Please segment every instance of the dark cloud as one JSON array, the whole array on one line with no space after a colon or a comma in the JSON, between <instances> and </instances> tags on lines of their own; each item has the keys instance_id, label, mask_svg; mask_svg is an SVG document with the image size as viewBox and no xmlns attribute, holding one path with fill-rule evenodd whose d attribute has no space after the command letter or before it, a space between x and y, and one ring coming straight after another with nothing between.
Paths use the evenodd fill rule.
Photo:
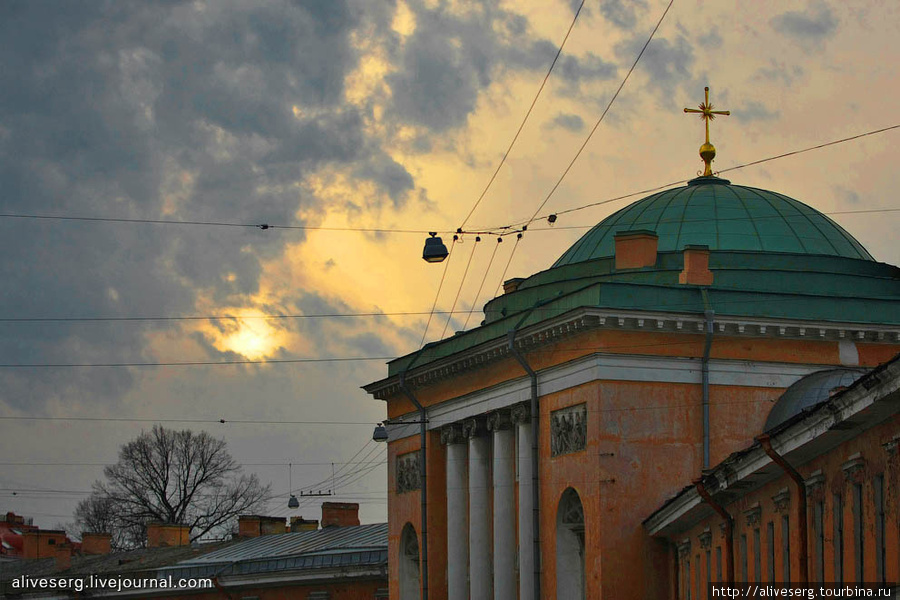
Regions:
<instances>
[{"instance_id":1,"label":"dark cloud","mask_svg":"<svg viewBox=\"0 0 900 600\"><path fill-rule=\"evenodd\" d=\"M721 47L723 40L717 29L713 28L698 37L698 42L704 47L710 49L716 49Z\"/></svg>"},{"instance_id":2,"label":"dark cloud","mask_svg":"<svg viewBox=\"0 0 900 600\"><path fill-rule=\"evenodd\" d=\"M834 192L840 202L841 201L850 204L859 204L860 198L859 193L843 186L838 185L833 187Z\"/></svg>"},{"instance_id":3,"label":"dark cloud","mask_svg":"<svg viewBox=\"0 0 900 600\"><path fill-rule=\"evenodd\" d=\"M830 8L826 4L816 3L807 11L788 11L771 19L770 22L773 28L780 33L790 36L805 42L818 42L832 35L836 30L838 23Z\"/></svg>"},{"instance_id":4,"label":"dark cloud","mask_svg":"<svg viewBox=\"0 0 900 600\"><path fill-rule=\"evenodd\" d=\"M635 70L635 74L641 73L647 80L646 87L663 103L670 104L678 88L688 88L693 92L697 86L693 76L695 57L694 48L684 35L678 34L672 40L658 35L648 45ZM615 51L620 60L629 64L637 57L646 40L646 33L640 33L616 46Z\"/></svg>"},{"instance_id":5,"label":"dark cloud","mask_svg":"<svg viewBox=\"0 0 900 600\"><path fill-rule=\"evenodd\" d=\"M344 103L344 81L359 61L352 35L362 21L376 30L387 27L393 9L389 3L311 2L52 2L48 0L10 1L0 4L0 47L5 61L0 73L0 207L4 212L257 223L291 223L299 211L312 215L327 209L326 200L313 196L305 178L321 167L346 166L356 178L374 181L384 195L367 201L402 203L415 183L366 130L365 113ZM5 242L0 271L6 290L0 299L0 314L7 316L115 316L192 314L200 294L220 304L239 304L258 289L262 260L281 255L287 242L302 241L303 236L243 229L16 221L0 220L0 235ZM138 362L181 357L147 355L147 334L172 327L150 323L9 325L0 340L0 363ZM3 371L1 401L16 408L41 411L49 402L95 403L116 400L142 375L126 369L39 370Z\"/></svg>"},{"instance_id":6,"label":"dark cloud","mask_svg":"<svg viewBox=\"0 0 900 600\"><path fill-rule=\"evenodd\" d=\"M416 29L398 52L397 60L402 67L387 79L391 89L392 118L428 128L440 132L463 125L475 108L479 93L506 70L546 71L558 50L557 42L535 38L524 18L492 6L484 6L481 11L463 15L449 12L443 5L433 8L415 3ZM570 90L588 81L608 79L616 74L615 66L592 54L585 57L575 57L563 54L553 74Z\"/></svg>"},{"instance_id":7,"label":"dark cloud","mask_svg":"<svg viewBox=\"0 0 900 600\"><path fill-rule=\"evenodd\" d=\"M559 127L574 132L580 132L584 127L584 121L579 115L575 114L559 113L552 121L548 123L548 127Z\"/></svg>"},{"instance_id":8,"label":"dark cloud","mask_svg":"<svg viewBox=\"0 0 900 600\"><path fill-rule=\"evenodd\" d=\"M770 59L769 66L759 68L754 75L754 79L760 79L785 85L790 86L805 74L804 69L798 65L790 65Z\"/></svg>"},{"instance_id":9,"label":"dark cloud","mask_svg":"<svg viewBox=\"0 0 900 600\"><path fill-rule=\"evenodd\" d=\"M780 111L770 109L762 103L757 101L746 101L731 111L736 120L747 122L758 121L768 121L773 120L779 117Z\"/></svg>"},{"instance_id":10,"label":"dark cloud","mask_svg":"<svg viewBox=\"0 0 900 600\"><path fill-rule=\"evenodd\" d=\"M600 12L606 20L620 28L631 30L635 27L640 12L643 12L647 7L645 2L638 0L601 0L600 5Z\"/></svg>"}]
</instances>

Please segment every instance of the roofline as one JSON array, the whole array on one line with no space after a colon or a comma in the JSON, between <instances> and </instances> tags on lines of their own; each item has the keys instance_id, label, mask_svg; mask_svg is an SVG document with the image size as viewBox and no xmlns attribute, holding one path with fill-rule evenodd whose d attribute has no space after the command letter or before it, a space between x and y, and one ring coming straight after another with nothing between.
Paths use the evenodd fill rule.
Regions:
<instances>
[{"instance_id":1,"label":"roofline","mask_svg":"<svg viewBox=\"0 0 900 600\"><path fill-rule=\"evenodd\" d=\"M522 329L516 338L517 349L526 352L563 339L580 332L597 329L702 334L705 322L702 312L667 312L582 306ZM900 342L900 325L891 326L845 322L804 321L795 319L744 317L717 314L715 318L716 333L757 338L771 338L839 341ZM422 387L472 369L491 364L510 357L507 336L501 335L489 341L416 367L406 374L406 383L416 387ZM397 374L363 386L364 390L377 399L384 400L400 392L399 378Z\"/></svg>"},{"instance_id":2,"label":"roofline","mask_svg":"<svg viewBox=\"0 0 900 600\"><path fill-rule=\"evenodd\" d=\"M857 436L900 412L900 354L893 359L860 378L846 390L791 418L769 431L772 446L791 463L798 466L809 461L797 462L790 459L806 451L818 455ZM782 473L779 469L766 470L774 464L757 441L742 450L734 453L703 475L703 484L713 497L724 505L728 505L747 494L780 477ZM713 513L700 496L696 488L692 485L683 489L644 520L644 527L652 536L667 536L686 530Z\"/></svg>"}]
</instances>

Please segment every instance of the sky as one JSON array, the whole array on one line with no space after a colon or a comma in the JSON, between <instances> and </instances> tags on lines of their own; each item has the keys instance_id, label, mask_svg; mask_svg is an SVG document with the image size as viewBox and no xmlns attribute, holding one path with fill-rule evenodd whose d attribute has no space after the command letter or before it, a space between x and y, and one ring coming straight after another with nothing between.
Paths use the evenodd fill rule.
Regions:
<instances>
[{"instance_id":1,"label":"sky","mask_svg":"<svg viewBox=\"0 0 900 600\"><path fill-rule=\"evenodd\" d=\"M714 107L732 112L710 124L720 170L898 124L900 5L883 2L722 2L675 0L631 76L589 137L669 3L655 0L587 0L533 111L494 181L467 220L525 116L580 4L577 0L482 2L461 0L197 1L93 1L7 0L0 4L0 281L0 509L32 517L44 528L65 522L121 446L160 419L169 427L201 429L226 440L234 457L273 488L268 514L318 518L320 498L304 499L298 511L287 511L287 490L329 489L333 462L338 495L324 500L359 501L362 522L386 520L385 448L370 439L386 408L359 387L387 376L385 361L480 322L482 305L496 294L502 280L546 269L591 226L640 196L568 212L574 208L692 178L702 169L703 123L682 109L699 105L708 84ZM895 195L898 129L726 173L734 183L775 190L831 214L880 261L898 265L897 226ZM491 230L528 220L546 198L538 217L560 212L555 226L537 218L520 241L465 233L443 265L420 260L426 232ZM252 364L172 366L35 366L238 361ZM191 222L187 224L23 218L37 216ZM372 359L265 363L274 359ZM584 141L585 148L551 195Z\"/></svg>"}]
</instances>

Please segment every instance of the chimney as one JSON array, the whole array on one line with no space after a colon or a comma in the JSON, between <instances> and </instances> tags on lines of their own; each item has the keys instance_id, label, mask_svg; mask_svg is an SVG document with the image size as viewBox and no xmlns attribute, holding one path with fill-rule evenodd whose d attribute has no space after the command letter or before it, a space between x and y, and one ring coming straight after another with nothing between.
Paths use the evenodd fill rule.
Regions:
<instances>
[{"instance_id":1,"label":"chimney","mask_svg":"<svg viewBox=\"0 0 900 600\"><path fill-rule=\"evenodd\" d=\"M69 543L55 545L55 566L57 571L61 571L68 570L71 566L72 548Z\"/></svg>"},{"instance_id":2,"label":"chimney","mask_svg":"<svg viewBox=\"0 0 900 600\"><path fill-rule=\"evenodd\" d=\"M290 520L290 532L309 531L313 531L318 530L319 520L305 519L301 516L292 516Z\"/></svg>"},{"instance_id":3,"label":"chimney","mask_svg":"<svg viewBox=\"0 0 900 600\"><path fill-rule=\"evenodd\" d=\"M111 534L107 533L102 533L82 532L81 550L83 554L90 555L105 555L110 553L111 549Z\"/></svg>"},{"instance_id":4,"label":"chimney","mask_svg":"<svg viewBox=\"0 0 900 600\"><path fill-rule=\"evenodd\" d=\"M614 237L615 249L615 266L616 270L641 268L655 266L657 259L658 237L654 231L648 230L631 230L617 232Z\"/></svg>"},{"instance_id":5,"label":"chimney","mask_svg":"<svg viewBox=\"0 0 900 600\"><path fill-rule=\"evenodd\" d=\"M274 517L254 515L241 515L238 520L238 536L242 538L253 538L265 535L282 534L286 532L286 520L282 517Z\"/></svg>"},{"instance_id":6,"label":"chimney","mask_svg":"<svg viewBox=\"0 0 900 600\"><path fill-rule=\"evenodd\" d=\"M503 282L503 288L504 294L508 294L517 290L521 284L526 279L519 277L507 280Z\"/></svg>"},{"instance_id":7,"label":"chimney","mask_svg":"<svg viewBox=\"0 0 900 600\"><path fill-rule=\"evenodd\" d=\"M31 530L23 532L23 558L28 559L37 559L55 557L57 546L67 543L66 532L59 530Z\"/></svg>"},{"instance_id":8,"label":"chimney","mask_svg":"<svg viewBox=\"0 0 900 600\"><path fill-rule=\"evenodd\" d=\"M190 526L179 524L169 524L156 522L147 524L147 544L149 548L186 546L190 544Z\"/></svg>"},{"instance_id":9,"label":"chimney","mask_svg":"<svg viewBox=\"0 0 900 600\"><path fill-rule=\"evenodd\" d=\"M323 502L322 507L322 518L321 523L323 529L329 527L337 527L356 526L360 525L358 514L359 508L359 503L354 503Z\"/></svg>"},{"instance_id":10,"label":"chimney","mask_svg":"<svg viewBox=\"0 0 900 600\"><path fill-rule=\"evenodd\" d=\"M684 269L679 275L679 283L684 284L709 286L713 283L713 273L708 269L709 261L709 247L704 245L687 245L684 249Z\"/></svg>"}]
</instances>

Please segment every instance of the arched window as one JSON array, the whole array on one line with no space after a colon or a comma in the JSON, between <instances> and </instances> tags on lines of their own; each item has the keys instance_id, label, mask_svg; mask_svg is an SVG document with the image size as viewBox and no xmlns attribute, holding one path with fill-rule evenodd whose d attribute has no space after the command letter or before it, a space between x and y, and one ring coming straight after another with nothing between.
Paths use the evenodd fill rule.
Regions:
<instances>
[{"instance_id":1,"label":"arched window","mask_svg":"<svg viewBox=\"0 0 900 600\"><path fill-rule=\"evenodd\" d=\"M556 560L557 598L563 598L576 600L585 598L585 527L583 506L575 489L569 488L562 495L558 509L556 531Z\"/></svg>"},{"instance_id":2,"label":"arched window","mask_svg":"<svg viewBox=\"0 0 900 600\"><path fill-rule=\"evenodd\" d=\"M401 534L399 553L399 584L400 600L417 600L420 596L420 563L419 546L416 532L411 523L406 523Z\"/></svg>"}]
</instances>

